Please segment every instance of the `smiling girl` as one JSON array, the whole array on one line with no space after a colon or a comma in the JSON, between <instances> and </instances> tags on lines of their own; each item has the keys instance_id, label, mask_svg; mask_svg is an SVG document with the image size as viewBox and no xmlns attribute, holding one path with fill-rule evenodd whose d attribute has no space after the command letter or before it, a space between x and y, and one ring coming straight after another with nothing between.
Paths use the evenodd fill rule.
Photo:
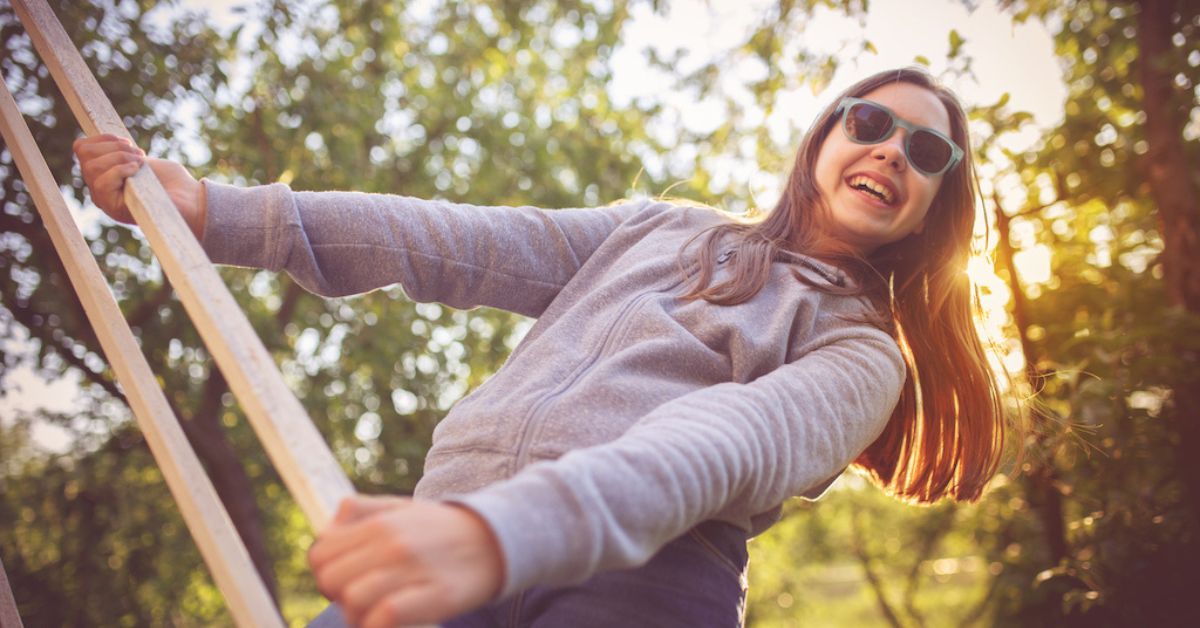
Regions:
<instances>
[{"instance_id":1,"label":"smiling girl","mask_svg":"<svg viewBox=\"0 0 1200 628\"><path fill-rule=\"evenodd\" d=\"M381 626L435 621L447 626L739 626L744 616L747 539L771 527L790 496L818 497L847 467L858 467L894 496L920 503L977 499L998 467L1005 427L994 379L972 321L972 290L964 270L971 243L976 190L965 116L955 97L920 69L903 69L870 76L835 98L807 132L778 205L762 218L747 221L713 209L648 200L572 210L472 206L386 195L293 192L282 183L244 189L192 178L179 164L145 159L137 148L109 135L78 141L76 150L95 203L118 220L130 220L122 197L123 181L145 162L153 167L214 262L286 271L313 292L336 297L398 283L416 301L438 301L454 307L494 306L537 318L535 325L498 373L454 407L438 427L415 498L358 496L344 502L334 522L310 549L309 559L321 592L337 603L314 624Z\"/></svg>"}]
</instances>

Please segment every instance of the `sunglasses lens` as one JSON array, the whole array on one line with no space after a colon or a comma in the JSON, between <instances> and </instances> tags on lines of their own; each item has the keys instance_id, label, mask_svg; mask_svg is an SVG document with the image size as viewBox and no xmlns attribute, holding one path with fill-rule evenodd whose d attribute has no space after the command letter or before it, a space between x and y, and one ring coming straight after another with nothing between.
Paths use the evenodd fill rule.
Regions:
<instances>
[{"instance_id":1,"label":"sunglasses lens","mask_svg":"<svg viewBox=\"0 0 1200 628\"><path fill-rule=\"evenodd\" d=\"M889 113L877 107L862 103L856 103L850 108L845 120L846 132L850 137L859 142L868 143L880 141L891 131L893 120Z\"/></svg>"},{"instance_id":2,"label":"sunglasses lens","mask_svg":"<svg viewBox=\"0 0 1200 628\"><path fill-rule=\"evenodd\" d=\"M945 167L952 157L952 147L942 138L926 131L917 130L912 136L909 145L909 158L916 167L928 173L938 173Z\"/></svg>"}]
</instances>

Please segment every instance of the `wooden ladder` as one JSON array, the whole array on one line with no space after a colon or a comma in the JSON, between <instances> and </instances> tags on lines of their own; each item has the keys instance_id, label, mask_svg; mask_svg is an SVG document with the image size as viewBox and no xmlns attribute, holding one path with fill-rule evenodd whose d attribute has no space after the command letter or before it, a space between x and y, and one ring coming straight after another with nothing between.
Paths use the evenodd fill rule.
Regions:
<instances>
[{"instance_id":1,"label":"wooden ladder","mask_svg":"<svg viewBox=\"0 0 1200 628\"><path fill-rule=\"evenodd\" d=\"M83 237L74 224L61 193L6 85L0 92L0 128L105 353L125 392L155 460L238 626L284 626L283 621L220 500L166 400ZM144 166L125 183L125 200L175 290L290 493L318 534L330 522L341 499L353 494L353 487L300 403L284 383L279 370L152 171ZM45 0L11 0L15 10L86 135L107 134L133 139ZM14 628L21 623L0 565L0 628Z\"/></svg>"},{"instance_id":2,"label":"wooden ladder","mask_svg":"<svg viewBox=\"0 0 1200 628\"><path fill-rule=\"evenodd\" d=\"M16 603L3 566L3 562L0 562L0 628L24 628L17 611Z\"/></svg>"}]
</instances>

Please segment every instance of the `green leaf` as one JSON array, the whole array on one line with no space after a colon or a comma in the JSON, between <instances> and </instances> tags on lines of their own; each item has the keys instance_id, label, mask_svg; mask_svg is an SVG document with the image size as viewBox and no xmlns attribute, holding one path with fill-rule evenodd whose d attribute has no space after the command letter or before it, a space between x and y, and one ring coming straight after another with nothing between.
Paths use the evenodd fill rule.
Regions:
<instances>
[{"instance_id":1,"label":"green leaf","mask_svg":"<svg viewBox=\"0 0 1200 628\"><path fill-rule=\"evenodd\" d=\"M965 41L965 40L959 33L957 30L952 29L949 33L949 48L948 57L951 59L957 58Z\"/></svg>"}]
</instances>

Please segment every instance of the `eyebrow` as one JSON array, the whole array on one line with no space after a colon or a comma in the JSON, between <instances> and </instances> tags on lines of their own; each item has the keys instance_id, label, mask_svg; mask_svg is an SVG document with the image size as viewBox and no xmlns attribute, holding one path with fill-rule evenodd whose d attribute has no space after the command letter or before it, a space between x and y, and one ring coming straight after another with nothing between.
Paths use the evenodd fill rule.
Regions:
<instances>
[{"instance_id":1,"label":"eyebrow","mask_svg":"<svg viewBox=\"0 0 1200 628\"><path fill-rule=\"evenodd\" d=\"M892 114L908 123L921 128L932 130L950 137L952 133L952 126L947 113L947 130L942 130L932 125L919 123L914 121L908 117L903 116L890 107L872 99L864 98L860 98L876 105L884 108ZM942 105L943 110L946 108Z\"/></svg>"}]
</instances>

